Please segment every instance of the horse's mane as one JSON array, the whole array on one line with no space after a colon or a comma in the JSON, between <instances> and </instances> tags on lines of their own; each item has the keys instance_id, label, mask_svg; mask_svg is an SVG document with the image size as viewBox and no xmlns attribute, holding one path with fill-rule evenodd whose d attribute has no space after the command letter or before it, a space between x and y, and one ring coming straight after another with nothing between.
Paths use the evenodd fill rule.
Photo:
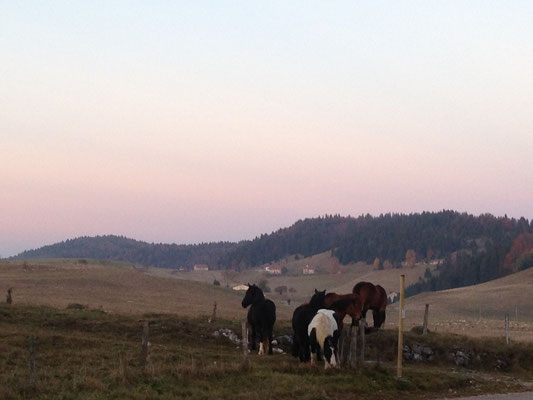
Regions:
<instances>
[{"instance_id":1,"label":"horse's mane","mask_svg":"<svg viewBox=\"0 0 533 400\"><path fill-rule=\"evenodd\" d=\"M319 309L324 308L325 296L326 298L325 291L323 292L318 292L314 294L311 298L309 302L309 306Z\"/></svg>"}]
</instances>

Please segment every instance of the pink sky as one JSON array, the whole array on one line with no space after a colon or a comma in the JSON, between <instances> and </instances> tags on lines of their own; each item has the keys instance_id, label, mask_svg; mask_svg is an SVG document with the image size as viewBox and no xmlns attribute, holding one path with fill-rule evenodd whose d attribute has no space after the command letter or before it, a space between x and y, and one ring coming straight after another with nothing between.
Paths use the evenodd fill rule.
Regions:
<instances>
[{"instance_id":1,"label":"pink sky","mask_svg":"<svg viewBox=\"0 0 533 400\"><path fill-rule=\"evenodd\" d=\"M331 213L352 214L453 209L461 211L532 218L533 180L533 50L530 3L516 1L512 5L496 2L481 9L460 2L416 4L406 8L389 4L385 15L381 7L340 2L325 8L321 3L312 3L304 10L280 2L261 7L244 3L239 7L178 6L156 1L153 6L117 2L111 9L103 3L59 2L49 7L9 4L0 19L0 256L5 256L80 235L121 234L141 240L184 243L246 239L290 225L298 219Z\"/></svg>"}]
</instances>

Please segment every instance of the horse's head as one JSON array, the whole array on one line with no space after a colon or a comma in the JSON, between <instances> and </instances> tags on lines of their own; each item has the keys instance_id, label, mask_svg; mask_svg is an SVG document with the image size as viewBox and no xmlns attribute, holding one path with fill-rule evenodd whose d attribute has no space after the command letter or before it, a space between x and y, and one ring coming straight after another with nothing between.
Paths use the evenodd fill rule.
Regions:
<instances>
[{"instance_id":1,"label":"horse's head","mask_svg":"<svg viewBox=\"0 0 533 400\"><path fill-rule=\"evenodd\" d=\"M241 304L244 309L253 303L258 300L264 299L264 296L262 291L259 287L254 284L250 285L251 284L248 284L249 288L246 292Z\"/></svg>"},{"instance_id":2,"label":"horse's head","mask_svg":"<svg viewBox=\"0 0 533 400\"><path fill-rule=\"evenodd\" d=\"M317 309L325 308L324 304L326 295L326 290L320 291L316 290L315 288L315 292L311 299L310 298L309 305L313 308Z\"/></svg>"},{"instance_id":3,"label":"horse's head","mask_svg":"<svg viewBox=\"0 0 533 400\"><path fill-rule=\"evenodd\" d=\"M353 318L357 320L361 319L362 315L363 303L359 295L353 295L353 296L349 305L347 309L347 313Z\"/></svg>"},{"instance_id":4,"label":"horse's head","mask_svg":"<svg viewBox=\"0 0 533 400\"><path fill-rule=\"evenodd\" d=\"M325 361L325 369L330 368L328 367L335 368L337 367L336 353L336 346L332 337L328 336L324 341L324 346L323 350Z\"/></svg>"}]
</instances>

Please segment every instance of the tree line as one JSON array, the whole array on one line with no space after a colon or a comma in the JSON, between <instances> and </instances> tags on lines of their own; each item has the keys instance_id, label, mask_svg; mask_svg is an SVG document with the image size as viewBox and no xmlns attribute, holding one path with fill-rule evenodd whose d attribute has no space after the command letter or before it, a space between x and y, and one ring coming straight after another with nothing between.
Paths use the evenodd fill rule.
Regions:
<instances>
[{"instance_id":1,"label":"tree line","mask_svg":"<svg viewBox=\"0 0 533 400\"><path fill-rule=\"evenodd\" d=\"M278 261L292 255L303 257L329 251L343 264L360 261L372 264L379 258L382 265L397 266L408 259L410 264L417 260L441 259L460 250L468 250L471 257L481 257L483 252L490 253L490 249L502 247L501 252L508 252L513 240L521 234L533 233L533 225L525 218L516 219L485 214L478 216L446 210L438 212L428 212L408 214L383 214L378 216L362 215L358 217L330 215L300 220L291 226L238 243L224 242L184 245L142 242L121 236L110 235L72 239L38 249L26 251L13 258L17 259L40 258L87 258L119 260L168 268L191 267L195 264L206 264L211 268L239 270ZM483 280L486 275L493 276L484 266L479 273Z\"/></svg>"}]
</instances>

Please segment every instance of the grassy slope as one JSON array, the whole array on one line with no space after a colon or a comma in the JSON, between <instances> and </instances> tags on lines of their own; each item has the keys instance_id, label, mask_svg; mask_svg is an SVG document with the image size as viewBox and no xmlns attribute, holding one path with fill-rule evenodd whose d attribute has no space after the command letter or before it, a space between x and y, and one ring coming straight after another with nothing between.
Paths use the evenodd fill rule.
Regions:
<instances>
[{"instance_id":1,"label":"grassy slope","mask_svg":"<svg viewBox=\"0 0 533 400\"><path fill-rule=\"evenodd\" d=\"M294 287L297 291L292 298L297 305L308 300L315 288L322 290L327 288L328 292L346 293L350 292L357 282L365 280L377 283L383 286L388 291L399 291L399 277L402 273L406 275L406 285L414 283L423 275L427 266L421 264L413 268L397 270L399 269L376 271L372 266L358 263L340 267L341 273L335 274L322 273L314 275L302 275L302 268L307 264L318 267L323 271L327 271L332 259L329 251L315 256L298 260L292 259L281 261L279 265L287 267L290 272L286 275L278 276L266 274L263 268L245 270L237 275L229 284L234 285L244 283L256 283L263 279L267 279L269 286L273 289L278 286L285 285L289 287ZM158 276L162 276L211 283L215 278L224 283L224 277L220 271L197 272L180 272L161 269L151 269L152 273ZM282 299L273 291L269 296L275 299Z\"/></svg>"},{"instance_id":2,"label":"grassy slope","mask_svg":"<svg viewBox=\"0 0 533 400\"><path fill-rule=\"evenodd\" d=\"M523 389L516 380L486 372L480 374L464 369L459 373L441 366L431 367L406 366L403 380L394 379L394 368L386 364L380 368L368 367L363 371L342 370L324 371L322 367L300 366L295 359L287 355L277 355L266 357L251 356L249 365L243 364L240 350L223 338L215 338L209 333L221 326L237 329L237 323L219 320L216 324L207 324L204 319L192 319L170 315L127 316L84 310L59 310L51 308L1 304L0 309L0 397L5 400L27 398L50 399L170 399L179 398L202 399L268 399L272 398L319 399L425 399L460 394ZM138 360L141 328L140 319L145 317L151 320L150 340L152 344L150 361L146 369L140 367ZM28 350L28 339L32 335L36 340L36 386L29 385ZM387 336L394 336L394 332L385 333L385 343L391 343ZM528 354L533 353L533 349L527 349Z\"/></svg>"},{"instance_id":3,"label":"grassy slope","mask_svg":"<svg viewBox=\"0 0 533 400\"><path fill-rule=\"evenodd\" d=\"M78 303L112 312L127 313L159 312L180 314L189 316L210 315L213 308L213 302L217 301L217 314L226 318L244 318L246 314L240 305L243 294L227 289L201 283L153 276L146 273L147 269L122 265L104 266L97 264L81 264L74 261L43 260L39 262L0 262L0 293L4 293L8 287L13 287L14 304L48 305L53 307L64 308L70 303ZM283 316L283 304L279 304L280 312Z\"/></svg>"},{"instance_id":4,"label":"grassy slope","mask_svg":"<svg viewBox=\"0 0 533 400\"><path fill-rule=\"evenodd\" d=\"M406 299L407 316L406 320L407 326L421 325L426 302L430 305L430 329L444 331L449 331L476 336L499 335L504 336L504 314L509 313L511 322L510 330L511 339L526 341L533 341L533 310L531 306L533 302L533 268L492 281L478 285L436 292L428 292ZM393 318L389 321L394 324L397 317L398 304L393 304L390 308Z\"/></svg>"},{"instance_id":5,"label":"grassy slope","mask_svg":"<svg viewBox=\"0 0 533 400\"><path fill-rule=\"evenodd\" d=\"M222 287L216 287L211 284L215 277L223 282L220 271L182 273L162 269L139 267L117 263L97 264L81 264L74 260L44 260L21 262L0 262L0 295L9 287L14 287L15 304L47 305L62 308L71 303L79 303L114 312L135 314L145 312L175 313L188 316L211 315L214 300L219 315L225 318L243 320L247 312L239 306L243 295ZM533 292L529 288L533 282L533 268L498 280L475 286L439 292L425 293L406 300L407 319L406 328L422 324L424 305L430 303L430 329L435 331L460 333L472 336L503 336L503 318L505 311L509 312L511 319L511 340L533 341ZM357 264L344 267L341 274L323 274L308 276L268 276L269 284L272 288L281 285L294 286L298 290L290 306L276 292L267 295L276 302L278 318L281 324L287 324L295 307L309 298L315 288L347 293L355 283L361 280L369 280L381 284L388 290L398 290L400 273L406 273L406 283L416 281L425 269L424 265L410 269L375 271L369 266ZM301 266L308 262L314 265L327 265L330 256L326 253L312 259L290 260L287 267L295 274ZM264 270L246 270L236 278L237 282L256 282L265 276ZM393 328L397 320L397 303L389 306L386 325ZM515 306L518 311L519 322L515 317Z\"/></svg>"}]
</instances>

